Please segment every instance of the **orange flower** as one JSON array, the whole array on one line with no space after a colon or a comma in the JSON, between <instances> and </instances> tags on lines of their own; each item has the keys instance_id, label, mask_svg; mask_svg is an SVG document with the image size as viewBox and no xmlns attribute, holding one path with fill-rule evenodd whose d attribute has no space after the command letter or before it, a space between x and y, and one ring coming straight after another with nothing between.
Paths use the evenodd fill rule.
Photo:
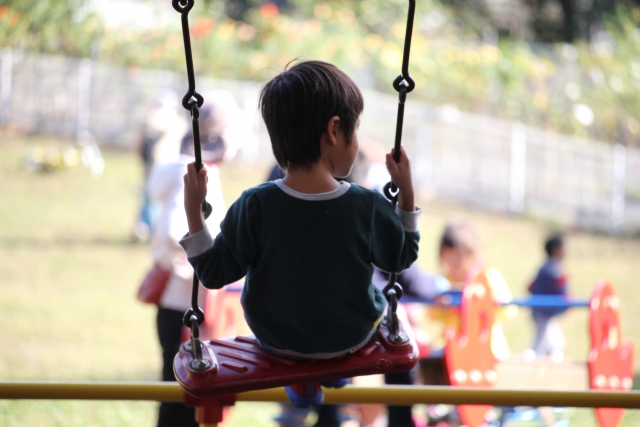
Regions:
<instances>
[{"instance_id":1,"label":"orange flower","mask_svg":"<svg viewBox=\"0 0 640 427\"><path fill-rule=\"evenodd\" d=\"M0 7L0 20L3 20L8 13L9 8L5 5L1 6Z\"/></svg>"},{"instance_id":2,"label":"orange flower","mask_svg":"<svg viewBox=\"0 0 640 427\"><path fill-rule=\"evenodd\" d=\"M14 26L19 20L20 14L17 12L13 12L13 13L9 21L9 26Z\"/></svg>"},{"instance_id":3,"label":"orange flower","mask_svg":"<svg viewBox=\"0 0 640 427\"><path fill-rule=\"evenodd\" d=\"M213 30L214 26L214 22L211 18L205 17L196 22L192 27L192 33L194 38L199 38L207 36Z\"/></svg>"},{"instance_id":4,"label":"orange flower","mask_svg":"<svg viewBox=\"0 0 640 427\"><path fill-rule=\"evenodd\" d=\"M268 20L278 15L279 13L278 6L275 4L270 2L262 5L260 9L260 13L264 19Z\"/></svg>"}]
</instances>

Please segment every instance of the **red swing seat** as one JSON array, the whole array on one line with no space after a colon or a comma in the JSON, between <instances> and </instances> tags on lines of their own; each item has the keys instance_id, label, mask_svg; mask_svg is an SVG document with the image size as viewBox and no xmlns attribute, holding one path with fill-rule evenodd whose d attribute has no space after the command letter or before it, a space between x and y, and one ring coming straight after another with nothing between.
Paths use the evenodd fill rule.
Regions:
<instances>
[{"instance_id":1,"label":"red swing seat","mask_svg":"<svg viewBox=\"0 0 640 427\"><path fill-rule=\"evenodd\" d=\"M368 375L410 371L419 361L418 349L414 339L409 334L409 340L402 344L394 344L388 339L389 331L386 325L381 325L376 337L367 345L351 355L328 360L301 360L285 358L268 352L260 346L254 336L250 335L202 341L202 357L211 363L208 368L201 370L194 369L191 364L195 359L188 342L183 344L174 360L174 371L178 382L188 394L201 399L255 390L300 384L321 382Z\"/></svg>"}]
</instances>

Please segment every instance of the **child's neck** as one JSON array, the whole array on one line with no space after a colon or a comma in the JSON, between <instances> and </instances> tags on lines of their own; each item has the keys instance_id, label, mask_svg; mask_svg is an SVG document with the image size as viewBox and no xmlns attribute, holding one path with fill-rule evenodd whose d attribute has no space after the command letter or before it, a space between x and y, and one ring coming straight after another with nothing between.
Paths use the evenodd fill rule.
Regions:
<instances>
[{"instance_id":1,"label":"child's neck","mask_svg":"<svg viewBox=\"0 0 640 427\"><path fill-rule=\"evenodd\" d=\"M296 168L287 170L283 182L290 188L301 193L312 194L325 193L335 190L340 184L331 174L328 169L324 167L320 164L316 164L309 168Z\"/></svg>"}]
</instances>

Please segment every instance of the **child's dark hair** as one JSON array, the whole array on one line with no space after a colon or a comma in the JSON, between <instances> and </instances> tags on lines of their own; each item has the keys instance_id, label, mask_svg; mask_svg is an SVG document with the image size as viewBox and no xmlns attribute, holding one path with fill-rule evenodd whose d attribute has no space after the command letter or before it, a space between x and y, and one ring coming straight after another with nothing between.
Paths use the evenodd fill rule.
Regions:
<instances>
[{"instance_id":1,"label":"child's dark hair","mask_svg":"<svg viewBox=\"0 0 640 427\"><path fill-rule=\"evenodd\" d=\"M545 251L548 257L551 257L556 250L563 247L564 239L563 234L551 234L547 239L544 246Z\"/></svg>"},{"instance_id":2,"label":"child's dark hair","mask_svg":"<svg viewBox=\"0 0 640 427\"><path fill-rule=\"evenodd\" d=\"M479 238L471 225L464 221L458 219L449 221L445 226L440 241L440 252L446 248L456 249L468 254L475 254L479 252L480 248Z\"/></svg>"},{"instance_id":3,"label":"child's dark hair","mask_svg":"<svg viewBox=\"0 0 640 427\"><path fill-rule=\"evenodd\" d=\"M343 72L333 65L320 61L304 61L286 69L266 84L260 93L260 109L270 135L273 152L279 165L284 169L291 167L308 168L320 160L320 140L332 116L340 117L340 127L347 139L349 146L359 115L363 112L364 104L362 94L354 82Z\"/></svg>"}]
</instances>

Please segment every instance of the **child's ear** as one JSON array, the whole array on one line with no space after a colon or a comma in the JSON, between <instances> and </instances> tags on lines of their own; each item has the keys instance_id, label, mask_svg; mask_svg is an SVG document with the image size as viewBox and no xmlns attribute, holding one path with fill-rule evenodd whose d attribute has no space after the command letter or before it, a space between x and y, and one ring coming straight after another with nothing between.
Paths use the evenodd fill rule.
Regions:
<instances>
[{"instance_id":1,"label":"child's ear","mask_svg":"<svg viewBox=\"0 0 640 427\"><path fill-rule=\"evenodd\" d=\"M341 130L340 123L340 118L337 116L332 116L327 125L326 131L327 137L327 142L331 145L337 145L338 135Z\"/></svg>"}]
</instances>

